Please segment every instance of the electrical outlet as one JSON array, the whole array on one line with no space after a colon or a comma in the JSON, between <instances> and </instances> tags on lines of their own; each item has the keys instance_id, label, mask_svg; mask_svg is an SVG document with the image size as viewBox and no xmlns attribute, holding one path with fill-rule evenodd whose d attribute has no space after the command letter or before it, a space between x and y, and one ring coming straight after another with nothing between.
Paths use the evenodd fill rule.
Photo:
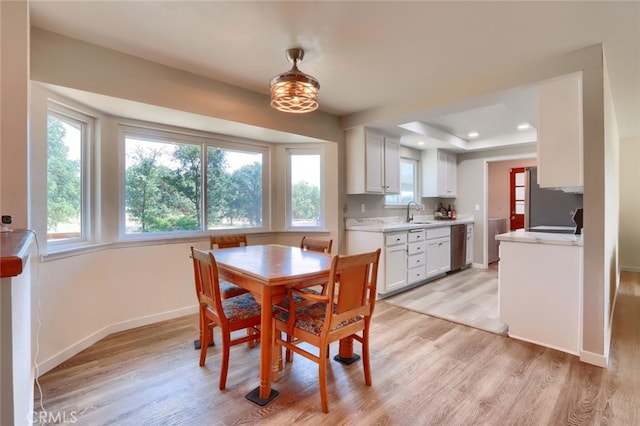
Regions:
<instances>
[{"instance_id":1,"label":"electrical outlet","mask_svg":"<svg viewBox=\"0 0 640 426\"><path fill-rule=\"evenodd\" d=\"M9 228L9 226L12 222L12 217L9 215L2 215L1 218L0 232L9 232L13 231Z\"/></svg>"}]
</instances>

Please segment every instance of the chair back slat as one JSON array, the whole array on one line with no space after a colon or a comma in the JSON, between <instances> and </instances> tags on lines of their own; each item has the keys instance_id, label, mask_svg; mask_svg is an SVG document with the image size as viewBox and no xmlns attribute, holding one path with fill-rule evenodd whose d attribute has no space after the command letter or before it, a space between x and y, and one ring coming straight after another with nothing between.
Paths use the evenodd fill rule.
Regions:
<instances>
[{"instance_id":1,"label":"chair back slat","mask_svg":"<svg viewBox=\"0 0 640 426\"><path fill-rule=\"evenodd\" d=\"M236 235L216 235L218 236L210 235L210 249L218 249L234 247L240 247L247 246L247 239L246 235L242 234Z\"/></svg>"},{"instance_id":2,"label":"chair back slat","mask_svg":"<svg viewBox=\"0 0 640 426\"><path fill-rule=\"evenodd\" d=\"M366 304L366 300L368 284L367 280L369 273L369 263L357 266L341 269L338 283L338 287L336 307L336 313L340 313L348 311Z\"/></svg>"},{"instance_id":3,"label":"chair back slat","mask_svg":"<svg viewBox=\"0 0 640 426\"><path fill-rule=\"evenodd\" d=\"M301 249L306 250L315 251L324 253L329 254L331 253L332 243L332 239L327 240L308 238L303 235L300 246Z\"/></svg>"},{"instance_id":4,"label":"chair back slat","mask_svg":"<svg viewBox=\"0 0 640 426\"><path fill-rule=\"evenodd\" d=\"M222 300L219 282L217 265L213 254L196 249L192 247L192 256L194 264L194 269L196 273L196 288L199 293L199 302L207 304L212 311L222 320L226 320L224 316L222 308Z\"/></svg>"},{"instance_id":5,"label":"chair back slat","mask_svg":"<svg viewBox=\"0 0 640 426\"><path fill-rule=\"evenodd\" d=\"M330 300L335 300L335 310L328 314L330 328L345 320L360 315L372 315L375 299L375 291L377 276L377 269L380 253L379 248L377 251L368 253L346 256L335 256L332 262L332 267L327 292Z\"/></svg>"}]
</instances>

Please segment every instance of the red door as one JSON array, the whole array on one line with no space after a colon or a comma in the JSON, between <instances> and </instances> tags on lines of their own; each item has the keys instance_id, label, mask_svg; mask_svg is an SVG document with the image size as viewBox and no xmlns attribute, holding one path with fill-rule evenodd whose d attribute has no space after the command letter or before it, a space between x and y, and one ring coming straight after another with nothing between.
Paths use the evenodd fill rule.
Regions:
<instances>
[{"instance_id":1,"label":"red door","mask_svg":"<svg viewBox=\"0 0 640 426\"><path fill-rule=\"evenodd\" d=\"M524 228L525 198L525 170L522 166L518 168L510 168L510 230L514 230Z\"/></svg>"}]
</instances>

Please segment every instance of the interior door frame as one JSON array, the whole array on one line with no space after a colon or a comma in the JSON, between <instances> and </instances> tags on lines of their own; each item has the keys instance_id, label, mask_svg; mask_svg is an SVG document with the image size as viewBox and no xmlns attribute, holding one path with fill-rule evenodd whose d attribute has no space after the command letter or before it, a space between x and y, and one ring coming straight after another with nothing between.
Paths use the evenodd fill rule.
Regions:
<instances>
[{"instance_id":1,"label":"interior door frame","mask_svg":"<svg viewBox=\"0 0 640 426\"><path fill-rule=\"evenodd\" d=\"M483 205L481 210L482 214L482 218L481 223L483 228L482 231L482 240L481 244L483 256L482 268L487 269L488 267L488 249L487 245L488 237L488 211L489 167L489 163L516 160L523 160L532 158L537 159L537 152L533 153L527 153L516 155L509 155L490 157L483 159L484 164L483 183ZM474 251L477 246L475 237L474 239ZM478 234L474 228L474 237Z\"/></svg>"}]
</instances>

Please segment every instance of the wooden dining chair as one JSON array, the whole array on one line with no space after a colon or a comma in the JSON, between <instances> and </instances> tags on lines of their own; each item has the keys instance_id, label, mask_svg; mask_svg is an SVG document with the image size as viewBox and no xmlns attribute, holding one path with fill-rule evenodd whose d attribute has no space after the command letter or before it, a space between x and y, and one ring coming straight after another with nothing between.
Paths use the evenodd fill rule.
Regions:
<instances>
[{"instance_id":1,"label":"wooden dining chair","mask_svg":"<svg viewBox=\"0 0 640 426\"><path fill-rule=\"evenodd\" d=\"M240 247L247 246L247 237L243 234L236 235L212 235L209 237L210 241L210 249L218 249L234 247ZM222 293L222 298L225 299L247 293L249 291L225 280L220 280L220 286Z\"/></svg>"},{"instance_id":2,"label":"wooden dining chair","mask_svg":"<svg viewBox=\"0 0 640 426\"><path fill-rule=\"evenodd\" d=\"M275 341L280 355L282 346L317 363L322 410L328 413L326 365L328 358L329 344L350 336L362 344L362 356L366 386L371 386L371 379L369 349L369 336L371 320L375 305L378 264L381 250L379 249L374 252L345 256L338 255L333 258L330 275L325 294L313 294L294 288L288 289L289 310L277 310L274 317ZM305 342L317 348L317 355L297 345L301 342ZM282 338L282 332L292 337L293 341ZM302 304L295 302L294 295L304 300Z\"/></svg>"},{"instance_id":3,"label":"wooden dining chair","mask_svg":"<svg viewBox=\"0 0 640 426\"><path fill-rule=\"evenodd\" d=\"M261 319L261 307L249 293L226 299L222 299L217 266L214 256L211 252L204 252L191 247L192 256L195 273L196 287L199 291L200 333L201 344L199 365L204 366L206 360L207 350L212 334L205 332L210 329L210 324L215 324L220 328L222 336L222 362L220 370L219 390L225 389L229 362L230 347L247 342L256 342L260 337L259 327ZM244 329L248 329L247 336L231 338L231 332Z\"/></svg>"},{"instance_id":4,"label":"wooden dining chair","mask_svg":"<svg viewBox=\"0 0 640 426\"><path fill-rule=\"evenodd\" d=\"M305 236L303 236L300 244L300 248L304 250L308 250L322 252L327 254L331 254L332 243L332 239L327 240L308 238Z\"/></svg>"},{"instance_id":5,"label":"wooden dining chair","mask_svg":"<svg viewBox=\"0 0 640 426\"><path fill-rule=\"evenodd\" d=\"M332 239L327 240L308 238L305 236L303 236L299 247L303 250L315 251L327 254L331 254L332 243ZM324 293L324 285L322 285L322 290L316 293ZM298 286L295 287L299 289L304 287Z\"/></svg>"}]
</instances>

